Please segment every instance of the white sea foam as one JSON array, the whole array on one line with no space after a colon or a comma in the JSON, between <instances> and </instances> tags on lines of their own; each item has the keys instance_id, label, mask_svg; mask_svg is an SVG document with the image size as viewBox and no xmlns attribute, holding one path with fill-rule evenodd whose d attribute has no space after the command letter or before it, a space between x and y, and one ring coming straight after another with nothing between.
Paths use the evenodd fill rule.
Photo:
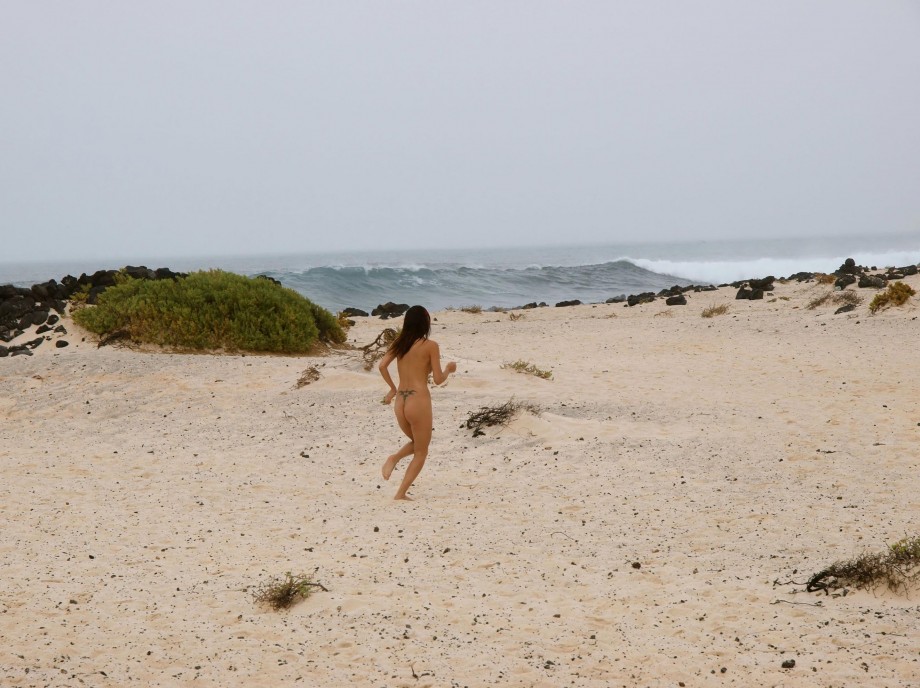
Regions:
<instances>
[{"instance_id":1,"label":"white sea foam","mask_svg":"<svg viewBox=\"0 0 920 688\"><path fill-rule=\"evenodd\" d=\"M655 260L624 258L630 262L652 272L680 277L696 282L715 284L771 275L778 277L786 276L799 272L832 272L841 266L846 258L852 258L860 265L882 267L916 264L920 257L918 252L897 251L893 252L874 253L868 252L826 257L766 258L740 260L706 261Z\"/></svg>"}]
</instances>

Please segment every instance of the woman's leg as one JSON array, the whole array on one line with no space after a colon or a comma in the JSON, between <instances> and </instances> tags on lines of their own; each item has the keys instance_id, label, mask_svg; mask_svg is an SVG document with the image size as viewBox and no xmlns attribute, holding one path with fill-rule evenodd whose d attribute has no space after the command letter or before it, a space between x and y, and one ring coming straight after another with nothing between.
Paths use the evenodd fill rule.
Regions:
<instances>
[{"instance_id":1,"label":"woman's leg","mask_svg":"<svg viewBox=\"0 0 920 688\"><path fill-rule=\"evenodd\" d=\"M385 462L382 468L382 475L385 480L389 480L391 473L400 460L414 453L414 448L413 437L411 427L405 416L404 410L405 400L400 398L399 394L394 401L394 411L398 423L401 430L409 437L410 441L407 443L394 454L390 455Z\"/></svg>"},{"instance_id":2,"label":"woman's leg","mask_svg":"<svg viewBox=\"0 0 920 688\"><path fill-rule=\"evenodd\" d=\"M409 499L406 494L423 467L426 460L432 432L432 409L430 397L421 395L417 395L403 404L403 413L410 426L414 456L407 469L402 482L394 498L398 500L404 500ZM408 404L408 411L404 408Z\"/></svg>"}]
</instances>

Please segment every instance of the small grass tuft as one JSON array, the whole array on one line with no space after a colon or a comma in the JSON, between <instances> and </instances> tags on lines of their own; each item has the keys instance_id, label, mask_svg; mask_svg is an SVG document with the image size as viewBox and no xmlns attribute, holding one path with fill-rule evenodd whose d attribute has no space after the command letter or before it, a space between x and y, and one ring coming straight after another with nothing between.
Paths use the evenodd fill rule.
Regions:
<instances>
[{"instance_id":1,"label":"small grass tuft","mask_svg":"<svg viewBox=\"0 0 920 688\"><path fill-rule=\"evenodd\" d=\"M525 318L525 314L521 313L516 313L512 312L508 314L511 321L517 321Z\"/></svg>"},{"instance_id":2,"label":"small grass tuft","mask_svg":"<svg viewBox=\"0 0 920 688\"><path fill-rule=\"evenodd\" d=\"M867 553L850 560L836 562L812 576L806 583L807 592L826 591L850 586L869 591L875 590L883 585L893 592L907 593L914 584L920 582L920 536L905 538L890 546L886 552L878 553Z\"/></svg>"},{"instance_id":3,"label":"small grass tuft","mask_svg":"<svg viewBox=\"0 0 920 688\"><path fill-rule=\"evenodd\" d=\"M893 306L898 306L902 305L912 296L916 293L914 289L904 282L897 281L890 284L886 290L876 294L869 306L870 312L875 313L879 310Z\"/></svg>"},{"instance_id":4,"label":"small grass tuft","mask_svg":"<svg viewBox=\"0 0 920 688\"><path fill-rule=\"evenodd\" d=\"M711 306L704 309L701 314L703 318L710 318L726 314L729 310L729 304L722 304L717 306Z\"/></svg>"},{"instance_id":5,"label":"small grass tuft","mask_svg":"<svg viewBox=\"0 0 920 688\"><path fill-rule=\"evenodd\" d=\"M841 305L843 304L857 306L863 303L864 299L860 294L852 290L842 290L833 294L832 299L836 305Z\"/></svg>"},{"instance_id":6,"label":"small grass tuft","mask_svg":"<svg viewBox=\"0 0 920 688\"><path fill-rule=\"evenodd\" d=\"M467 428L473 430L473 437L485 435L483 428L498 425L507 425L521 410L537 415L540 411L539 407L533 404L515 401L513 398L499 406L485 406L470 414L465 424Z\"/></svg>"},{"instance_id":7,"label":"small grass tuft","mask_svg":"<svg viewBox=\"0 0 920 688\"><path fill-rule=\"evenodd\" d=\"M805 308L813 310L828 303L832 299L833 292L827 292L816 297L809 301Z\"/></svg>"},{"instance_id":8,"label":"small grass tuft","mask_svg":"<svg viewBox=\"0 0 920 688\"><path fill-rule=\"evenodd\" d=\"M815 275L815 281L819 284L832 284L836 282L837 277L833 274L817 273Z\"/></svg>"},{"instance_id":9,"label":"small grass tuft","mask_svg":"<svg viewBox=\"0 0 920 688\"><path fill-rule=\"evenodd\" d=\"M505 363L501 365L501 369L510 369L520 373L534 376L543 379L551 379L553 375L552 371L539 368L528 361L520 360L510 363Z\"/></svg>"},{"instance_id":10,"label":"small grass tuft","mask_svg":"<svg viewBox=\"0 0 920 688\"><path fill-rule=\"evenodd\" d=\"M464 306L459 309L463 312L473 314L478 314L482 313L482 307L479 305L470 305L468 306Z\"/></svg>"},{"instance_id":11,"label":"small grass tuft","mask_svg":"<svg viewBox=\"0 0 920 688\"><path fill-rule=\"evenodd\" d=\"M319 380L321 376L320 372L316 366L311 366L303 371L294 388L299 389L312 383Z\"/></svg>"},{"instance_id":12,"label":"small grass tuft","mask_svg":"<svg viewBox=\"0 0 920 688\"><path fill-rule=\"evenodd\" d=\"M299 600L308 598L315 587L327 593L327 588L320 584L313 581L311 577L302 574L294 576L291 572L287 572L284 576L272 578L255 589L252 594L254 599L257 603L266 605L276 611L289 608Z\"/></svg>"}]
</instances>

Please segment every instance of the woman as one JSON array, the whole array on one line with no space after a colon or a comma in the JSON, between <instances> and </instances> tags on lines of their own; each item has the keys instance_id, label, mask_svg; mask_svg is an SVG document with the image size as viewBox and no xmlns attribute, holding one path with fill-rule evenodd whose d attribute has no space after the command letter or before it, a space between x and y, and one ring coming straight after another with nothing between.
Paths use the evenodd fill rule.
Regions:
<instances>
[{"instance_id":1,"label":"woman","mask_svg":"<svg viewBox=\"0 0 920 688\"><path fill-rule=\"evenodd\" d=\"M379 365L379 371L390 388L383 402L388 404L396 397L394 410L399 427L411 440L398 451L387 458L382 468L383 479L388 480L397 463L403 458L413 455L401 484L395 496L395 500L410 500L406 493L420 472L425 462L432 433L432 404L427 382L429 372L438 386L447 380L448 375L456 371L456 362L451 362L441 369L439 346L428 338L430 331L430 315L424 307L415 304L406 312L401 332L389 349ZM396 388L387 368L396 358L400 386Z\"/></svg>"}]
</instances>

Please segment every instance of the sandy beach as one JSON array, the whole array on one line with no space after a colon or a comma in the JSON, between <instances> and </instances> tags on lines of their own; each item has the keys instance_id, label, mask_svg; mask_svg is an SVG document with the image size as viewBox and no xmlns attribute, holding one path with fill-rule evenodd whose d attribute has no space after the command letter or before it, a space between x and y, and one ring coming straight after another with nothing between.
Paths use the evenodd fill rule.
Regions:
<instances>
[{"instance_id":1,"label":"sandy beach","mask_svg":"<svg viewBox=\"0 0 920 688\"><path fill-rule=\"evenodd\" d=\"M436 312L431 336L460 368L444 387L432 389L436 425L429 459L406 504L392 501L405 461L387 484L380 476L381 462L403 442L376 370L364 371L360 349L317 357L168 354L97 345L65 317L71 346L0 360L0 572L0 685L7 686L748 686L920 686L920 589L903 596L886 591L806 594L803 583L824 566L916 535L920 505L920 367L916 362L920 300L869 315L870 289L857 290L866 300L849 314L805 305L830 287L788 281L759 301L735 300L735 288L688 294L687 306L601 304L500 313ZM310 574L328 589L279 613L253 603L252 588L287 571ZM464 424L471 411L513 399L540 407L476 438ZM394 321L358 317L348 343L364 346ZM551 381L500 367L519 359L553 371ZM298 389L297 380L312 365L320 379ZM725 303L729 313L706 320L703 308ZM904 279L920 291L920 276Z\"/></svg>"}]
</instances>

